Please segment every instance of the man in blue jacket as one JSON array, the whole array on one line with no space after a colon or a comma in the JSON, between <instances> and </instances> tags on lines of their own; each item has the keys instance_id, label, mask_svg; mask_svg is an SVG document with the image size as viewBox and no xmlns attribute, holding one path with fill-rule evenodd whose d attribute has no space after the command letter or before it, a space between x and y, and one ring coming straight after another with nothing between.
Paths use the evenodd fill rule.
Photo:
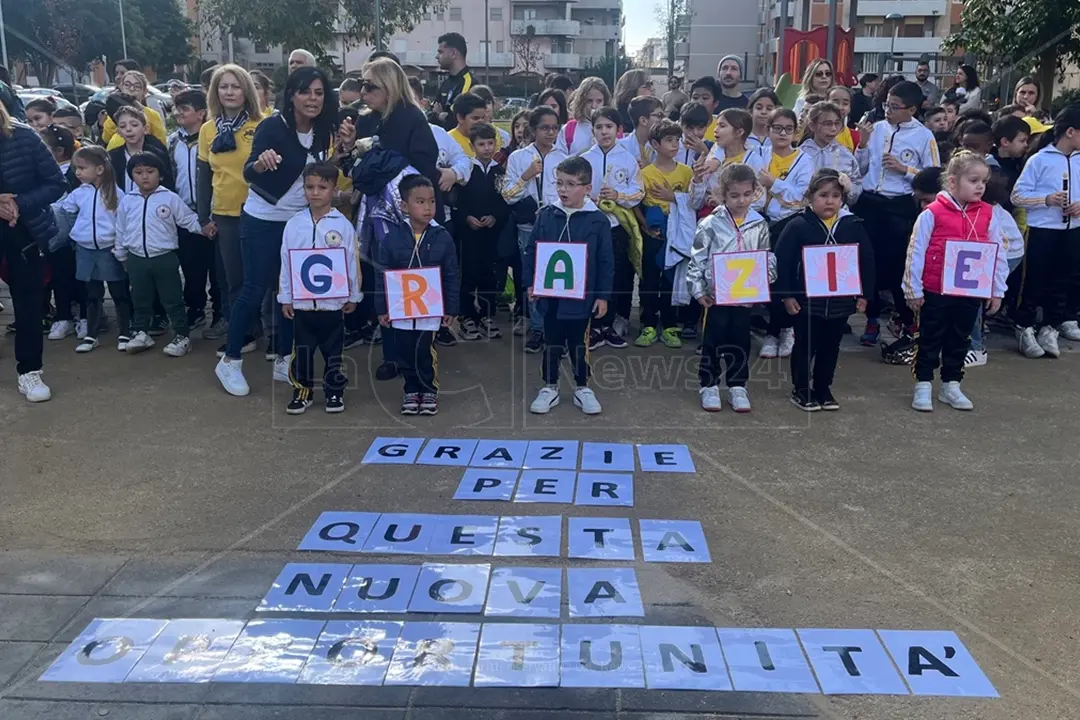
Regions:
<instances>
[{"instance_id":1,"label":"man in blue jacket","mask_svg":"<svg viewBox=\"0 0 1080 720\"><path fill-rule=\"evenodd\" d=\"M587 384L589 376L588 341L591 318L605 316L613 284L614 266L610 222L589 197L592 185L591 163L580 157L571 157L558 164L556 175L558 202L540 209L527 245L523 273L530 300L537 299L537 306L544 319L545 349L542 374L545 384L530 407L531 412L544 415L559 403L558 376L564 350L570 354L576 386L573 402L586 414L593 415L601 413L601 405ZM585 273L574 271L568 262L569 253L553 253L542 270L543 278L559 276L560 280L553 282L542 281L540 289L535 286L537 243L560 243L585 245ZM571 288L575 277L584 277L584 288Z\"/></svg>"}]
</instances>

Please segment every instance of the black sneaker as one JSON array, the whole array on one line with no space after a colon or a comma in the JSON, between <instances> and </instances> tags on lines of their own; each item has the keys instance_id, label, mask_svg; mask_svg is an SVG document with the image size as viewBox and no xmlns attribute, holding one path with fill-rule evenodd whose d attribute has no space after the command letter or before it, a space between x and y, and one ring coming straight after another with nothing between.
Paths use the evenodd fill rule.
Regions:
<instances>
[{"instance_id":1,"label":"black sneaker","mask_svg":"<svg viewBox=\"0 0 1080 720\"><path fill-rule=\"evenodd\" d=\"M14 322L10 322L6 327L6 332L14 334L16 331L16 323Z\"/></svg>"},{"instance_id":2,"label":"black sneaker","mask_svg":"<svg viewBox=\"0 0 1080 720\"><path fill-rule=\"evenodd\" d=\"M344 350L348 350L363 345L365 342L363 331L357 330L345 331L343 347Z\"/></svg>"},{"instance_id":3,"label":"black sneaker","mask_svg":"<svg viewBox=\"0 0 1080 720\"><path fill-rule=\"evenodd\" d=\"M615 331L613 327L608 327L603 330L602 333L604 344L614 349L625 349L628 345L627 341Z\"/></svg>"},{"instance_id":4,"label":"black sneaker","mask_svg":"<svg viewBox=\"0 0 1080 720\"><path fill-rule=\"evenodd\" d=\"M438 396L434 393L424 393L420 395L419 415L436 415L438 412Z\"/></svg>"},{"instance_id":5,"label":"black sneaker","mask_svg":"<svg viewBox=\"0 0 1080 720\"><path fill-rule=\"evenodd\" d=\"M420 403L420 395L417 393L406 393L403 398L400 413L403 415L416 415L419 413Z\"/></svg>"},{"instance_id":6,"label":"black sneaker","mask_svg":"<svg viewBox=\"0 0 1080 720\"><path fill-rule=\"evenodd\" d=\"M441 346L450 347L456 346L457 340L452 331L446 327L440 327L436 334L435 343Z\"/></svg>"},{"instance_id":7,"label":"black sneaker","mask_svg":"<svg viewBox=\"0 0 1080 720\"><path fill-rule=\"evenodd\" d=\"M330 413L340 413L344 411L345 407L342 395L331 394L326 396L325 401L325 412Z\"/></svg>"},{"instance_id":8,"label":"black sneaker","mask_svg":"<svg viewBox=\"0 0 1080 720\"><path fill-rule=\"evenodd\" d=\"M274 335L270 335L268 338L264 356L267 361L273 361L277 359L276 346L276 339Z\"/></svg>"},{"instance_id":9,"label":"black sneaker","mask_svg":"<svg viewBox=\"0 0 1080 720\"><path fill-rule=\"evenodd\" d=\"M189 329L192 330L203 327L207 321L206 315L204 311L188 311L188 321Z\"/></svg>"},{"instance_id":10,"label":"black sneaker","mask_svg":"<svg viewBox=\"0 0 1080 720\"><path fill-rule=\"evenodd\" d=\"M383 331L382 327L377 323L367 325L361 332L366 343L374 345L381 344Z\"/></svg>"},{"instance_id":11,"label":"black sneaker","mask_svg":"<svg viewBox=\"0 0 1080 720\"><path fill-rule=\"evenodd\" d=\"M524 347L524 352L531 354L539 353L544 348L544 336L543 332L534 330L530 332Z\"/></svg>"},{"instance_id":12,"label":"black sneaker","mask_svg":"<svg viewBox=\"0 0 1080 720\"><path fill-rule=\"evenodd\" d=\"M589 335L588 348L591 352L592 351L604 346L606 343L602 333L598 328L590 329Z\"/></svg>"},{"instance_id":13,"label":"black sneaker","mask_svg":"<svg viewBox=\"0 0 1080 720\"><path fill-rule=\"evenodd\" d=\"M292 399L286 407L286 414L295 415L303 414L313 403L310 390L295 388Z\"/></svg>"},{"instance_id":14,"label":"black sneaker","mask_svg":"<svg viewBox=\"0 0 1080 720\"><path fill-rule=\"evenodd\" d=\"M822 409L818 401L810 397L809 392L793 390L790 399L791 403L800 409L806 412L816 412Z\"/></svg>"},{"instance_id":15,"label":"black sneaker","mask_svg":"<svg viewBox=\"0 0 1080 720\"><path fill-rule=\"evenodd\" d=\"M378 381L386 381L394 379L400 374L396 363L384 362L376 369L375 376Z\"/></svg>"},{"instance_id":16,"label":"black sneaker","mask_svg":"<svg viewBox=\"0 0 1080 720\"><path fill-rule=\"evenodd\" d=\"M494 318L485 317L480 320L480 332L489 339L498 339L502 337L502 333L495 321Z\"/></svg>"},{"instance_id":17,"label":"black sneaker","mask_svg":"<svg viewBox=\"0 0 1080 720\"><path fill-rule=\"evenodd\" d=\"M840 410L840 405L831 393L830 389L827 388L823 390L816 390L814 394L822 410L827 411L836 411Z\"/></svg>"},{"instance_id":18,"label":"black sneaker","mask_svg":"<svg viewBox=\"0 0 1080 720\"><path fill-rule=\"evenodd\" d=\"M683 327L680 333L681 339L688 340L696 339L698 336L698 331L696 325L688 325Z\"/></svg>"},{"instance_id":19,"label":"black sneaker","mask_svg":"<svg viewBox=\"0 0 1080 720\"><path fill-rule=\"evenodd\" d=\"M169 323L168 318L159 316L153 318L148 333L152 337L157 337L165 334L169 327Z\"/></svg>"},{"instance_id":20,"label":"black sneaker","mask_svg":"<svg viewBox=\"0 0 1080 720\"><path fill-rule=\"evenodd\" d=\"M459 326L462 339L466 341L473 341L480 340L483 336L477 324L473 319L469 318L462 321Z\"/></svg>"}]
</instances>

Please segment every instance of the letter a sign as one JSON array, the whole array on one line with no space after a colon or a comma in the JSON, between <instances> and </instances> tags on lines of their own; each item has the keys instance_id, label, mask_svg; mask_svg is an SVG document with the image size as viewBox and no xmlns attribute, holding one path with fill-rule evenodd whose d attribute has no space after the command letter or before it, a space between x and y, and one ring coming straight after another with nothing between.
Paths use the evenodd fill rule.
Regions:
<instances>
[{"instance_id":1,"label":"letter a sign","mask_svg":"<svg viewBox=\"0 0 1080 720\"><path fill-rule=\"evenodd\" d=\"M536 248L536 264L532 288L534 296L582 300L586 297L586 271L588 258L587 243L568 243L538 242Z\"/></svg>"},{"instance_id":2,"label":"letter a sign","mask_svg":"<svg viewBox=\"0 0 1080 720\"><path fill-rule=\"evenodd\" d=\"M440 267L428 267L385 272L385 289L389 316L391 321L409 320L442 317L444 313L443 293Z\"/></svg>"},{"instance_id":3,"label":"letter a sign","mask_svg":"<svg viewBox=\"0 0 1080 720\"><path fill-rule=\"evenodd\" d=\"M993 243L947 240L945 247L945 257L942 281L942 294L989 299L992 294L998 245Z\"/></svg>"},{"instance_id":4,"label":"letter a sign","mask_svg":"<svg viewBox=\"0 0 1080 720\"><path fill-rule=\"evenodd\" d=\"M823 297L858 296L862 294L862 290L859 261L859 248L857 244L839 244L803 247L803 261L806 293L807 297Z\"/></svg>"},{"instance_id":5,"label":"letter a sign","mask_svg":"<svg viewBox=\"0 0 1080 720\"><path fill-rule=\"evenodd\" d=\"M714 299L717 305L738 305L768 302L770 298L768 279L768 251L737 252L717 253L712 255L714 286Z\"/></svg>"},{"instance_id":6,"label":"letter a sign","mask_svg":"<svg viewBox=\"0 0 1080 720\"><path fill-rule=\"evenodd\" d=\"M293 249L289 251L291 282L294 301L311 301L341 299L349 299L349 285L347 269L347 258L345 248Z\"/></svg>"}]
</instances>

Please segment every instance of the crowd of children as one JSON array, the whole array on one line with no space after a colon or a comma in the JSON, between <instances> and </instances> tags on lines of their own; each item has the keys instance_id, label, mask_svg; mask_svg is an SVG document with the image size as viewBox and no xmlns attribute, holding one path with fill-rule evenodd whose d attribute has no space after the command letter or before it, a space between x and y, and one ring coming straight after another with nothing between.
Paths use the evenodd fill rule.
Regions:
<instances>
[{"instance_id":1,"label":"crowd of children","mask_svg":"<svg viewBox=\"0 0 1080 720\"><path fill-rule=\"evenodd\" d=\"M940 402L961 410L974 407L959 387L966 368L985 364L984 316L1009 317L1025 357L1059 356L1058 336L1080 341L1080 192L1072 178L1080 169L1080 106L1067 107L1047 126L1018 106L1005 107L996 118L978 109L957 115L955 104L927 107L919 84L891 78L882 102L861 117L850 117L857 93L833 83L829 63L817 62L794 110L763 87L737 108L712 77L691 84L688 103L667 113L647 83L617 104L603 79L588 77L567 97L550 96L512 118L509 133L492 124L494 97L483 85L457 95L449 108L450 130L430 126L439 154L437 184L401 158L366 156L371 143L359 143L352 157L309 164L301 179L307 206L285 226L278 299L297 336L288 378L296 389L286 411L298 415L311 406L315 349L324 354L326 411L343 410L342 350L364 341L385 344L379 379L404 378L403 415L438 412L437 345L502 338L496 316L512 274L513 335L523 336L525 353L542 353L543 385L529 409L543 415L559 404L559 367L567 353L575 385L574 404L588 415L602 410L589 385L589 352L601 348L648 347L658 342L673 350L700 336L700 405L709 412L721 410L722 386L733 411L750 412L751 327L764 329L760 358L791 358L792 403L806 411L840 409L832 388L842 338L854 313L867 314L861 344L878 347L884 319L896 340L881 347L887 360L913 364L913 409L934 410L932 383L940 364ZM177 358L190 351L190 330L206 322L207 283L217 311L221 282L214 260L215 223L200 223L195 210L199 128L208 123L206 95L191 89L176 97L177 131L163 144L139 104L119 95L88 111L86 124L36 100L27 106L28 117L67 174L71 191L54 206L62 228L50 255L57 309L49 339L77 334L81 354L97 348L105 286L116 305L117 348L135 353L155 345L151 336L171 325L174 335L164 352ZM293 300L288 250L344 246L348 260L349 297L326 303ZM432 266L441 270L443 317L403 320L389 315L385 272ZM734 252L761 252L767 264L769 302L756 304L718 302L714 256ZM943 276L952 241L992 243L997 257L987 299L953 292ZM858 293L826 296L808 291L807 249L831 245L857 247ZM569 243L584 247L584 294L555 296L536 287L538 244ZM361 99L381 88L367 79L345 89ZM116 135L109 150L94 145L104 123ZM341 170L356 188L350 201L336 190ZM373 301L362 302L361 277L372 281ZM630 333L634 292L640 306L637 333ZM345 107L341 117L357 123L357 110Z\"/></svg>"}]
</instances>

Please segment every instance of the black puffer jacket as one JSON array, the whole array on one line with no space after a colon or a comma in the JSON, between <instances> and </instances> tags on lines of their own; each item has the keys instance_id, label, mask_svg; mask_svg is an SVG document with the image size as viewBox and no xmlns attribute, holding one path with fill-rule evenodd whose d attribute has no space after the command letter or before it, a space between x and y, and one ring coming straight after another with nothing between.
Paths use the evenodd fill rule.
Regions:
<instances>
[{"instance_id":1,"label":"black puffer jacket","mask_svg":"<svg viewBox=\"0 0 1080 720\"><path fill-rule=\"evenodd\" d=\"M40 138L29 126L13 121L11 135L0 132L0 194L15 194L19 212L18 227L26 232L44 248L57 231L56 223L50 204L60 198L67 189L67 184L54 157ZM0 222L0 234L8 227L7 222Z\"/></svg>"}]
</instances>

